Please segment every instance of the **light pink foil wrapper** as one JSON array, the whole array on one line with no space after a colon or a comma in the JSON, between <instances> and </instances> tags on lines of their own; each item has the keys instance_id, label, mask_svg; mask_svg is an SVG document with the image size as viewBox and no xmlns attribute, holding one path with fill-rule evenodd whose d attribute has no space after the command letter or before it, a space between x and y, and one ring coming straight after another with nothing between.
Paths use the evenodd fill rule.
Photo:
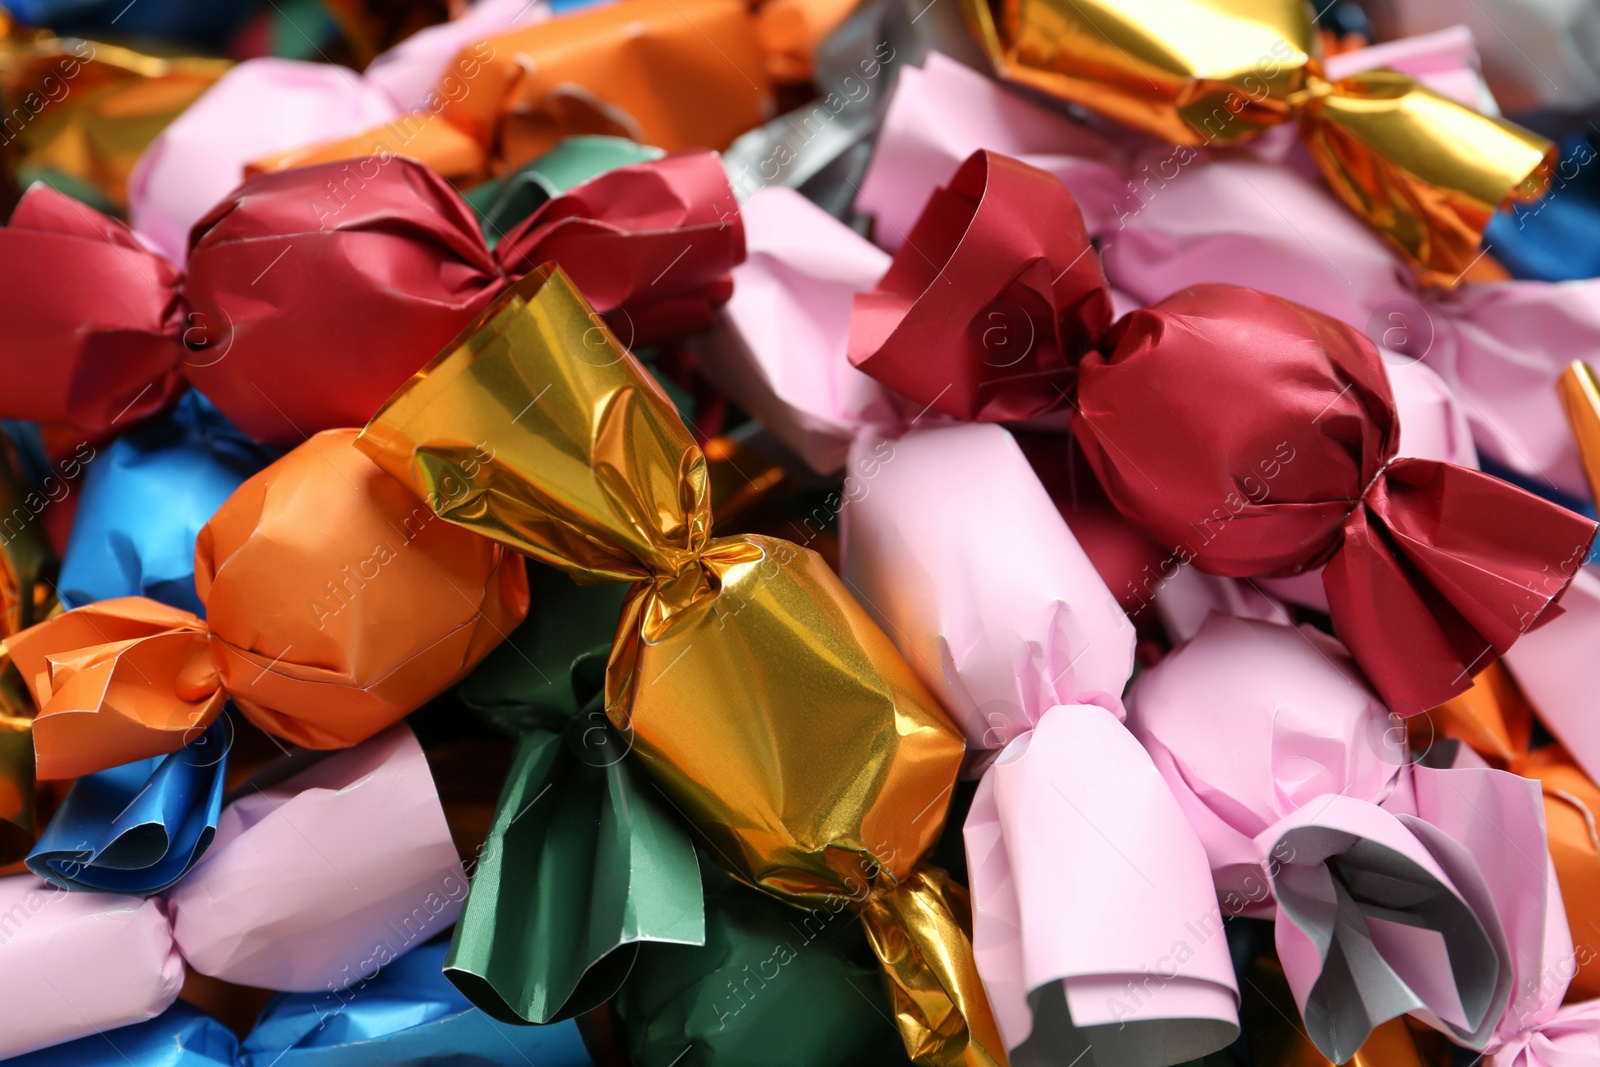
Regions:
<instances>
[{"instance_id":1,"label":"light pink foil wrapper","mask_svg":"<svg viewBox=\"0 0 1600 1067\"><path fill-rule=\"evenodd\" d=\"M160 899L62 891L29 874L0 878L0 979L7 993L0 1029L0 1059L154 1017L173 1004L184 982L184 968Z\"/></svg>"},{"instance_id":2,"label":"light pink foil wrapper","mask_svg":"<svg viewBox=\"0 0 1600 1067\"><path fill-rule=\"evenodd\" d=\"M697 357L702 370L726 395L761 417L765 425L813 470L828 475L843 467L853 438L867 426L894 433L903 427L902 401L849 363L846 352L854 295L871 289L888 269L889 256L791 189L761 189L740 207L747 243L746 261L733 270L734 290L718 329L698 342Z\"/></svg>"},{"instance_id":3,"label":"light pink foil wrapper","mask_svg":"<svg viewBox=\"0 0 1600 1067\"><path fill-rule=\"evenodd\" d=\"M232 69L162 132L141 157L129 179L129 217L134 228L160 251L180 264L186 260L190 228L243 180L246 164L274 154L350 136L383 125L418 107L435 112L444 105L433 95L459 53L475 41L549 17L548 5L537 0L480 0L462 18L421 31L375 59L365 75L334 64L267 58L248 59ZM464 81L451 95L473 91Z\"/></svg>"},{"instance_id":4,"label":"light pink foil wrapper","mask_svg":"<svg viewBox=\"0 0 1600 1067\"><path fill-rule=\"evenodd\" d=\"M852 453L852 471L875 470L859 480L842 513L843 577L966 733L974 771L987 764L965 827L974 913L974 951L1005 1043L1045 1055L1050 1034L1074 1025L1120 1065L1158 1064L1201 1055L1226 1045L1236 1032L1236 988L1205 856L1161 776L1123 725L1120 695L1133 666L1133 627L1077 543L1009 433L991 424L917 428L889 445L863 437Z\"/></svg>"},{"instance_id":5,"label":"light pink foil wrapper","mask_svg":"<svg viewBox=\"0 0 1600 1067\"><path fill-rule=\"evenodd\" d=\"M200 972L237 983L287 991L340 989L455 923L467 885L426 760L410 728L401 724L354 748L339 751L283 783L246 794L224 810L213 845L193 870L168 893L175 937L186 959Z\"/></svg>"},{"instance_id":6,"label":"light pink foil wrapper","mask_svg":"<svg viewBox=\"0 0 1600 1067\"><path fill-rule=\"evenodd\" d=\"M1471 1047L1492 1049L1542 1014L1551 1002L1535 980L1572 947L1546 848L1542 802L1535 782L1480 766L1443 769L1410 765L1404 729L1370 692L1338 642L1316 632L1214 614L1195 638L1141 676L1129 696L1129 723L1170 785L1206 850L1225 912L1274 918L1279 957L1314 1041L1336 1062L1348 1058L1365 1038L1366 1027L1403 1013L1413 1014ZM1334 908L1335 896L1369 887L1381 899L1397 878L1445 901L1448 921L1394 921L1364 906L1360 915ZM1363 1019L1329 1023L1327 1003L1349 1003L1354 988L1369 1014ZM1337 913L1341 960L1351 961L1353 988L1330 963L1328 937ZM1458 985L1448 964L1455 963L1465 977Z\"/></svg>"},{"instance_id":7,"label":"light pink foil wrapper","mask_svg":"<svg viewBox=\"0 0 1600 1067\"><path fill-rule=\"evenodd\" d=\"M1561 599L1562 614L1524 635L1503 659L1543 723L1591 778L1600 781L1600 661L1596 654L1600 649L1600 576L1593 567L1582 567Z\"/></svg>"},{"instance_id":8,"label":"light pink foil wrapper","mask_svg":"<svg viewBox=\"0 0 1600 1067\"><path fill-rule=\"evenodd\" d=\"M457 856L424 755L409 727L400 724L356 747L333 754L279 783L250 791L223 810L215 840L197 866L165 896L146 898L58 890L29 874L0 879L0 973L9 997L0 1034L0 1058L154 1017L170 1006L183 985L185 960L199 972L239 984L297 992L334 991L371 976L385 963L453 925L467 890L467 879Z\"/></svg>"}]
</instances>

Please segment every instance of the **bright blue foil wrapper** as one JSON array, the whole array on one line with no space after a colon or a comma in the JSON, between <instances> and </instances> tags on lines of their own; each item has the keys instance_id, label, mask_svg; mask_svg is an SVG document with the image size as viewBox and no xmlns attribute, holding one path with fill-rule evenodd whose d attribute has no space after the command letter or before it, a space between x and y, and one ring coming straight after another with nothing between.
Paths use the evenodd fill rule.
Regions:
<instances>
[{"instance_id":1,"label":"bright blue foil wrapper","mask_svg":"<svg viewBox=\"0 0 1600 1067\"><path fill-rule=\"evenodd\" d=\"M225 1025L180 1000L156 1019L104 1032L4 1061L8 1067L177 1067L233 1067L238 1063L238 1039Z\"/></svg>"},{"instance_id":2,"label":"bright blue foil wrapper","mask_svg":"<svg viewBox=\"0 0 1600 1067\"><path fill-rule=\"evenodd\" d=\"M231 719L223 715L185 748L165 756L141 760L78 778L25 862L34 874L64 889L152 896L174 884L195 865L213 840L222 807L227 752L233 736Z\"/></svg>"},{"instance_id":3,"label":"bright blue foil wrapper","mask_svg":"<svg viewBox=\"0 0 1600 1067\"><path fill-rule=\"evenodd\" d=\"M275 453L247 439L198 393L190 390L169 414L133 429L110 444L87 466L80 504L62 562L58 585L61 599L70 608L101 600L140 595L204 616L194 585L194 552L197 533L240 484L275 458Z\"/></svg>"},{"instance_id":4,"label":"bright blue foil wrapper","mask_svg":"<svg viewBox=\"0 0 1600 1067\"><path fill-rule=\"evenodd\" d=\"M1578 136L1563 142L1561 159L1553 170L1550 190L1540 201L1495 214L1486 230L1485 245L1514 278L1553 281L1577 280L1600 276L1600 148L1589 138Z\"/></svg>"},{"instance_id":5,"label":"bright blue foil wrapper","mask_svg":"<svg viewBox=\"0 0 1600 1067\"><path fill-rule=\"evenodd\" d=\"M441 973L448 943L423 946L388 964L371 979L338 993L281 995L269 1002L243 1045L219 1022L180 1001L156 1019L45 1049L6 1062L8 1067L528 1067L590 1067L591 1062L574 1021L535 1027L502 1025L470 1006Z\"/></svg>"}]
</instances>

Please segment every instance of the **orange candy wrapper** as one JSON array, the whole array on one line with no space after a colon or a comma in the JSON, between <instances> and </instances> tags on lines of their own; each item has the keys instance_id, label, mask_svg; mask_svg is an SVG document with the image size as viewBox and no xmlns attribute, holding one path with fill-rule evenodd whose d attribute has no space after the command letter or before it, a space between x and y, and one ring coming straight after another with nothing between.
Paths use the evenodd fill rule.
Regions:
<instances>
[{"instance_id":1,"label":"orange candy wrapper","mask_svg":"<svg viewBox=\"0 0 1600 1067\"><path fill-rule=\"evenodd\" d=\"M468 183L513 171L573 134L603 134L625 137L674 152L694 148L721 149L771 116L771 88L754 23L741 0L623 0L504 33L468 47L450 69L460 71L468 91L446 94L450 99L437 114L418 110L374 131L257 160L250 170L265 171L370 156L403 155L421 161L453 182Z\"/></svg>"},{"instance_id":2,"label":"orange candy wrapper","mask_svg":"<svg viewBox=\"0 0 1600 1067\"><path fill-rule=\"evenodd\" d=\"M437 520L400 484L387 477L354 448L355 430L332 430L316 435L244 483L200 532L196 549L196 585L208 619L143 598L120 598L76 608L4 642L40 708L33 727L40 779L74 777L178 749L199 735L230 699L260 729L294 744L323 750L353 745L383 730L464 676L527 614L529 595L522 561L496 544Z\"/></svg>"}]
</instances>

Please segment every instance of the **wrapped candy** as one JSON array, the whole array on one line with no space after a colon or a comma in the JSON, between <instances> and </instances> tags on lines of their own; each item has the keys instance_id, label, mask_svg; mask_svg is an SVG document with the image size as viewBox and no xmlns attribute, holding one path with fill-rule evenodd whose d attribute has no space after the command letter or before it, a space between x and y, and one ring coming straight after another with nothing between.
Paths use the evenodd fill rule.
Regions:
<instances>
[{"instance_id":1,"label":"wrapped candy","mask_svg":"<svg viewBox=\"0 0 1600 1067\"><path fill-rule=\"evenodd\" d=\"M1567 363L1591 350L1600 336L1600 288L1590 283L1472 282L1446 294L1414 285L1394 252L1319 185L1286 166L1183 146L1126 153L1080 125L937 55L903 72L856 206L878 218L876 234L890 248L898 247L931 192L979 147L1009 154L1060 177L1078 201L1113 288L1149 304L1193 283L1228 282L1274 293L1357 326L1385 350L1390 368L1420 361L1441 375L1465 410L1480 449L1501 464L1577 493L1583 484L1570 438L1560 423L1550 386Z\"/></svg>"},{"instance_id":2,"label":"wrapped candy","mask_svg":"<svg viewBox=\"0 0 1600 1067\"><path fill-rule=\"evenodd\" d=\"M145 596L201 616L205 613L194 587L194 546L200 529L243 481L266 465L274 455L238 433L201 394L189 390L170 413L143 424L118 437L96 462L88 465L57 588L65 608L125 596Z\"/></svg>"},{"instance_id":3,"label":"wrapped candy","mask_svg":"<svg viewBox=\"0 0 1600 1067\"><path fill-rule=\"evenodd\" d=\"M354 448L355 430L320 433L244 483L201 530L195 550L196 583L207 619L139 597L110 600L75 609L8 639L5 645L40 707L33 729L40 778L72 777L177 750L213 721L229 698L250 721L273 735L312 748L341 748L377 734L465 675L528 611L527 588L521 560L481 538L437 522L398 484L374 467Z\"/></svg>"},{"instance_id":4,"label":"wrapped candy","mask_svg":"<svg viewBox=\"0 0 1600 1067\"><path fill-rule=\"evenodd\" d=\"M913 401L957 418L1025 419L1071 405L1074 433L1111 500L1128 520L1204 572L1240 577L1296 573L1320 564L1336 630L1388 705L1401 715L1416 714L1467 688L1486 655L1504 653L1564 591L1595 537L1595 523L1478 472L1428 460L1396 458L1398 429L1391 389L1376 349L1348 326L1268 294L1221 285L1192 288L1111 324L1110 296L1070 194L1052 176L1014 160L980 151L935 196L875 291L858 296L850 336L851 362ZM1244 413L1219 425L1217 410Z\"/></svg>"},{"instance_id":5,"label":"wrapped candy","mask_svg":"<svg viewBox=\"0 0 1600 1067\"><path fill-rule=\"evenodd\" d=\"M451 338L518 273L551 257L567 264L603 312L613 312L642 338L701 325L727 293L726 272L742 255L742 236L727 181L714 157L703 152L611 171L547 204L489 252L467 207L439 178L407 159L301 169L248 180L196 227L184 279L124 228L47 189L30 190L0 238L8 254L0 297L18 352L6 410L96 436L162 409L189 380L235 425L257 440L291 445L320 430L364 423L387 395ZM22 344L49 358L23 359Z\"/></svg>"},{"instance_id":6,"label":"wrapped candy","mask_svg":"<svg viewBox=\"0 0 1600 1067\"><path fill-rule=\"evenodd\" d=\"M606 711L673 805L692 824L715 858L748 883L807 909L860 907L876 954L887 966L906 1049L942 1062L996 1063L997 1041L960 921L960 890L921 861L936 837L963 751L960 737L899 654L816 555L774 538L749 535L712 539L704 459L654 383L607 329L594 329L591 310L559 269L532 272L386 405L362 433L361 447L444 516L585 580L632 582L606 672ZM469 472L457 443L467 436L496 442L493 462Z\"/></svg>"},{"instance_id":7,"label":"wrapped candy","mask_svg":"<svg viewBox=\"0 0 1600 1067\"><path fill-rule=\"evenodd\" d=\"M865 439L856 449L876 462L842 512L844 578L967 734L969 761L984 771L965 828L974 913L973 954L1012 1060L1066 1065L1090 1045L1104 1062L1155 1067L1216 1052L1237 1037L1237 990L1205 855L1152 762L1122 725L1121 693L1133 668L1134 629L1083 553L1006 431L994 425L923 428L894 441L887 452ZM958 497L928 491L938 481L963 487Z\"/></svg>"},{"instance_id":8,"label":"wrapped candy","mask_svg":"<svg viewBox=\"0 0 1600 1067\"><path fill-rule=\"evenodd\" d=\"M410 154L452 180L468 182L506 174L573 134L609 134L663 147L670 152L694 148L723 149L739 134L770 116L771 91L755 32L744 4L733 0L631 0L627 3L602 5L488 38L469 49L476 61L469 91L447 94L441 108L408 112L381 126L255 160L258 169L281 169L382 154Z\"/></svg>"},{"instance_id":9,"label":"wrapped candy","mask_svg":"<svg viewBox=\"0 0 1600 1067\"><path fill-rule=\"evenodd\" d=\"M1276 125L1297 122L1310 153L1332 190L1432 284L1453 287L1476 256L1490 216L1506 202L1534 200L1544 192L1555 151L1549 141L1502 120L1478 114L1392 70L1365 71L1332 81L1324 75L1309 10L1298 0L1270 0L1241 13L1213 0L1138 0L1134 2L1042 3L996 12L990 0L963 0L963 8L1002 76L1101 113L1173 144L1227 146L1247 140Z\"/></svg>"},{"instance_id":10,"label":"wrapped candy","mask_svg":"<svg viewBox=\"0 0 1600 1067\"><path fill-rule=\"evenodd\" d=\"M58 888L152 896L169 888L189 872L214 840L222 807L226 756L232 741L232 721L220 718L177 752L119 766L78 778L27 859L29 870Z\"/></svg>"},{"instance_id":11,"label":"wrapped candy","mask_svg":"<svg viewBox=\"0 0 1600 1067\"><path fill-rule=\"evenodd\" d=\"M8 1056L150 1018L171 1005L183 981L185 963L201 973L241 984L320 994L330 1014L340 1008L339 992L370 980L380 967L450 926L466 892L466 882L420 747L408 728L398 726L360 746L313 762L290 760L273 770L281 779L258 778L222 814L213 846L185 879L161 898L61 891L28 875L0 879L0 913L9 917L0 948L5 973L31 976L13 990L13 1012L0 1039L0 1056Z\"/></svg>"},{"instance_id":12,"label":"wrapped candy","mask_svg":"<svg viewBox=\"0 0 1600 1067\"><path fill-rule=\"evenodd\" d=\"M1545 994L1529 977L1538 975L1567 931L1548 863L1538 790L1524 779L1488 769L1442 770L1411 765L1405 743L1337 643L1316 632L1214 615L1195 638L1138 678L1129 695L1129 723L1163 774L1207 852L1224 912L1274 917L1278 954L1314 1045L1334 1063L1347 1060L1377 1023L1408 1012L1474 1049L1490 1046L1503 1025Z\"/></svg>"}]
</instances>

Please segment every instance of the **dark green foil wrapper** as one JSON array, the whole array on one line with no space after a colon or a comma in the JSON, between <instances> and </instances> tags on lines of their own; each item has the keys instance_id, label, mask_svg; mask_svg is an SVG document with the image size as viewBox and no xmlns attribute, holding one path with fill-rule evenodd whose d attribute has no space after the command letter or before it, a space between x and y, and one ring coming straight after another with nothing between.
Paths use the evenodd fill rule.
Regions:
<instances>
[{"instance_id":1,"label":"dark green foil wrapper","mask_svg":"<svg viewBox=\"0 0 1600 1067\"><path fill-rule=\"evenodd\" d=\"M883 980L856 914L850 908L802 910L779 903L739 883L706 862L706 938L704 946L642 945L635 967L612 1006L633 1067L888 1067L909 1063L897 1028L884 1005Z\"/></svg>"}]
</instances>

